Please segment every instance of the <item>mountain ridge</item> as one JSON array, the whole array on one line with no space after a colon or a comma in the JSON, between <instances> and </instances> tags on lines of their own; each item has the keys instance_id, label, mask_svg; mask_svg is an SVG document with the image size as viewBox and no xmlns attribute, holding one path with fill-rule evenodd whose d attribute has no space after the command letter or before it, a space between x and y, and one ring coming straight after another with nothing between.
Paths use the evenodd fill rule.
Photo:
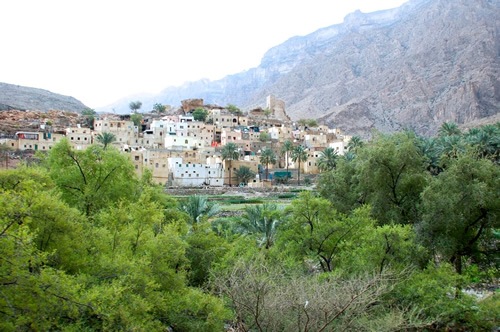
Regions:
<instances>
[{"instance_id":1,"label":"mountain ridge","mask_svg":"<svg viewBox=\"0 0 500 332\"><path fill-rule=\"evenodd\" d=\"M3 83L0 82L0 111L9 110L33 110L47 112L52 110L76 112L79 113L87 108L82 102L73 97L55 93L43 89L23 86L13 84Z\"/></svg>"},{"instance_id":2,"label":"mountain ridge","mask_svg":"<svg viewBox=\"0 0 500 332\"><path fill-rule=\"evenodd\" d=\"M215 81L203 80L186 83L179 87L167 87L160 94L142 101L144 110L156 103L177 104L183 99L202 98L206 103L224 105L231 103L245 109L263 106L267 95L272 94L285 101L287 112L293 119L313 117L329 125L337 126L346 132L367 136L373 129L388 132L404 129L411 129L422 135L433 135L442 122L451 121L461 124L493 116L500 111L500 22L500 0L480 0L472 2L465 0L412 0L397 8L370 13L355 12L346 16L343 23L323 28L305 36L293 37L266 52L259 66Z\"/></svg>"}]
</instances>

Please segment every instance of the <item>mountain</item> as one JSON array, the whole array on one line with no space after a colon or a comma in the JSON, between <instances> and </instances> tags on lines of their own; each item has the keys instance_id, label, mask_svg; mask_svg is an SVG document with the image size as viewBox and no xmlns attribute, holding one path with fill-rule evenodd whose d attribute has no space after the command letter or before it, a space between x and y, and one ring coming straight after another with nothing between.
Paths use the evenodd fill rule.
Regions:
<instances>
[{"instance_id":1,"label":"mountain","mask_svg":"<svg viewBox=\"0 0 500 332\"><path fill-rule=\"evenodd\" d=\"M295 37L267 51L258 67L214 81L204 80L188 83L179 87L169 87L156 96L143 100L143 109L148 109L155 102L176 105L183 99L202 97L207 104L235 104L244 109L263 106L267 95L272 94L285 101L287 113L294 119L313 117L350 133L366 136L374 129L387 132L408 128L425 135L433 135L442 122L449 121L464 124L480 119L497 118L500 108L500 0L411 0L398 8L370 13L355 12L346 16L343 23L326 27L306 36Z\"/></svg>"},{"instance_id":2,"label":"mountain","mask_svg":"<svg viewBox=\"0 0 500 332\"><path fill-rule=\"evenodd\" d=\"M75 98L54 93L46 90L10 84L4 83L0 83L0 111L9 110L33 110L47 112L51 110L78 112L80 112L88 107Z\"/></svg>"}]
</instances>

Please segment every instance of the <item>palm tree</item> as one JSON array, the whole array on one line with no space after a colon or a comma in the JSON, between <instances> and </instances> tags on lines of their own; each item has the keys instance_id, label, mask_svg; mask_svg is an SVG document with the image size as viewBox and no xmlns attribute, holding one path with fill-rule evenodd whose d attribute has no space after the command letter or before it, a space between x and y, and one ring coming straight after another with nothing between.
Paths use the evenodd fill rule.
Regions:
<instances>
[{"instance_id":1,"label":"palm tree","mask_svg":"<svg viewBox=\"0 0 500 332\"><path fill-rule=\"evenodd\" d=\"M347 146L349 152L357 153L358 150L364 146L364 142L362 141L361 137L356 135L351 138Z\"/></svg>"},{"instance_id":2,"label":"palm tree","mask_svg":"<svg viewBox=\"0 0 500 332\"><path fill-rule=\"evenodd\" d=\"M232 160L238 160L239 158L239 153L237 145L234 143L228 143L221 149L222 160L226 160L229 161L229 186L231 186L231 164Z\"/></svg>"},{"instance_id":3,"label":"palm tree","mask_svg":"<svg viewBox=\"0 0 500 332\"><path fill-rule=\"evenodd\" d=\"M247 184L249 180L250 180L255 177L255 174L249 167L245 166L240 166L240 168L239 169L235 171L235 175L239 182L242 183Z\"/></svg>"},{"instance_id":4,"label":"palm tree","mask_svg":"<svg viewBox=\"0 0 500 332\"><path fill-rule=\"evenodd\" d=\"M500 150L500 129L493 125L486 125L480 128L473 128L469 130L465 137L466 142L471 145L478 155L478 156L482 158L486 158L490 159L494 161L498 158Z\"/></svg>"},{"instance_id":5,"label":"palm tree","mask_svg":"<svg viewBox=\"0 0 500 332\"><path fill-rule=\"evenodd\" d=\"M208 201L207 197L197 195L193 195L188 197L185 203L181 205L180 210L188 214L189 218L189 223L193 226L197 225L200 221L200 219L204 216L208 218L213 216L218 213L219 209L218 205Z\"/></svg>"},{"instance_id":6,"label":"palm tree","mask_svg":"<svg viewBox=\"0 0 500 332\"><path fill-rule=\"evenodd\" d=\"M438 143L437 150L439 154L440 158L442 164L446 164L445 159L452 159L456 158L461 154L465 152L466 146L464 140L462 136L454 135L449 136L440 136L437 142Z\"/></svg>"},{"instance_id":7,"label":"palm tree","mask_svg":"<svg viewBox=\"0 0 500 332\"><path fill-rule=\"evenodd\" d=\"M142 106L142 102L138 101L133 101L129 103L129 108L134 112L132 113L136 113Z\"/></svg>"},{"instance_id":8,"label":"palm tree","mask_svg":"<svg viewBox=\"0 0 500 332\"><path fill-rule=\"evenodd\" d=\"M417 140L417 144L422 154L426 160L426 169L433 175L437 175L443 170L440 165L440 158L438 149L439 149L437 140L433 138L420 138Z\"/></svg>"},{"instance_id":9,"label":"palm tree","mask_svg":"<svg viewBox=\"0 0 500 332\"><path fill-rule=\"evenodd\" d=\"M102 132L104 133L99 133L96 138L99 143L103 144L103 149L106 149L108 145L116 141L116 136L113 134L109 132Z\"/></svg>"},{"instance_id":10,"label":"palm tree","mask_svg":"<svg viewBox=\"0 0 500 332\"><path fill-rule=\"evenodd\" d=\"M261 163L266 165L266 181L268 178L268 168L269 164L276 164L276 156L275 152L271 149L266 147L266 148L263 149L261 153L260 160Z\"/></svg>"},{"instance_id":11,"label":"palm tree","mask_svg":"<svg viewBox=\"0 0 500 332\"><path fill-rule=\"evenodd\" d=\"M461 135L461 132L456 123L450 122L443 122L441 126L438 131L438 135L441 136L446 136Z\"/></svg>"},{"instance_id":12,"label":"palm tree","mask_svg":"<svg viewBox=\"0 0 500 332\"><path fill-rule=\"evenodd\" d=\"M258 236L259 246L264 246L267 250L273 245L276 235L278 226L281 224L282 218L282 214L277 205L272 203L265 203L260 205L246 206L244 214L240 220L237 230L242 233L256 235Z\"/></svg>"},{"instance_id":13,"label":"palm tree","mask_svg":"<svg viewBox=\"0 0 500 332\"><path fill-rule=\"evenodd\" d=\"M287 174L288 176L289 158L289 151L290 153L293 149L293 144L290 140L286 140L283 144L281 148L281 154L285 156L285 158Z\"/></svg>"},{"instance_id":14,"label":"palm tree","mask_svg":"<svg viewBox=\"0 0 500 332\"><path fill-rule=\"evenodd\" d=\"M243 114L243 110L242 112L237 106L232 104L228 104L226 107L230 113L237 116L237 122L239 126L240 124L240 118Z\"/></svg>"},{"instance_id":15,"label":"palm tree","mask_svg":"<svg viewBox=\"0 0 500 332\"><path fill-rule=\"evenodd\" d=\"M345 161L350 162L354 160L356 156L352 151L346 151L348 152L344 153L343 158Z\"/></svg>"},{"instance_id":16,"label":"palm tree","mask_svg":"<svg viewBox=\"0 0 500 332\"><path fill-rule=\"evenodd\" d=\"M322 151L320 156L318 160L318 168L322 171L330 171L334 169L335 169L337 162L338 156L337 152L333 148L329 147Z\"/></svg>"},{"instance_id":17,"label":"palm tree","mask_svg":"<svg viewBox=\"0 0 500 332\"><path fill-rule=\"evenodd\" d=\"M293 161L298 163L298 184L300 187L300 166L301 162L303 162L307 160L308 156L308 154L306 150L303 146L300 145L295 147L292 151L292 155L291 156Z\"/></svg>"}]
</instances>

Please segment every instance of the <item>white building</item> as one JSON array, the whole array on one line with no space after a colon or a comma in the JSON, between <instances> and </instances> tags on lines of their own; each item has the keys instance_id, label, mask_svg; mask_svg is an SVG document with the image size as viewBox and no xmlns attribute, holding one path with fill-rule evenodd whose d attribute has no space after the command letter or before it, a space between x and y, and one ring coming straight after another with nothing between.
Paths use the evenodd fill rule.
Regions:
<instances>
[{"instance_id":1,"label":"white building","mask_svg":"<svg viewBox=\"0 0 500 332\"><path fill-rule=\"evenodd\" d=\"M168 165L170 172L171 186L186 187L213 186L223 186L224 171L221 164L209 165L189 163L182 163L182 158L168 158Z\"/></svg>"}]
</instances>

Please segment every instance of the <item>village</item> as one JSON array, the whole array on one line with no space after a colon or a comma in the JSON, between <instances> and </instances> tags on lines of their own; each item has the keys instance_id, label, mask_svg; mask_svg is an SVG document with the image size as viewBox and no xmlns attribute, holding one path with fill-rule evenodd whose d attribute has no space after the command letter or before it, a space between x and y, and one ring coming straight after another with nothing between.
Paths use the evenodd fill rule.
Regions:
<instances>
[{"instance_id":1,"label":"village","mask_svg":"<svg viewBox=\"0 0 500 332\"><path fill-rule=\"evenodd\" d=\"M271 95L266 98L266 109L256 108L245 113L234 107L211 105L205 105L202 99L190 99L182 101L182 105L177 112L167 114L155 113L141 114L141 122L134 124L130 115L104 114L97 114L92 124L80 124L56 132L42 122L39 130L17 131L14 137L1 139L0 143L12 150L47 151L64 138L78 151L98 142L97 137L106 133L112 134L113 140L109 144L129 155L139 177L147 170L151 171L153 182L172 188L202 187L245 186L256 188L263 188L278 184L300 184L300 176L305 181L320 172L318 161L322 152L328 148L340 156L346 152L351 136L343 134L340 129L317 124L315 120L302 119L294 122L286 114L284 102ZM292 158L292 147L302 146L305 158ZM228 157L223 150L228 144L236 150ZM269 157L263 158L263 152Z\"/></svg>"}]
</instances>

